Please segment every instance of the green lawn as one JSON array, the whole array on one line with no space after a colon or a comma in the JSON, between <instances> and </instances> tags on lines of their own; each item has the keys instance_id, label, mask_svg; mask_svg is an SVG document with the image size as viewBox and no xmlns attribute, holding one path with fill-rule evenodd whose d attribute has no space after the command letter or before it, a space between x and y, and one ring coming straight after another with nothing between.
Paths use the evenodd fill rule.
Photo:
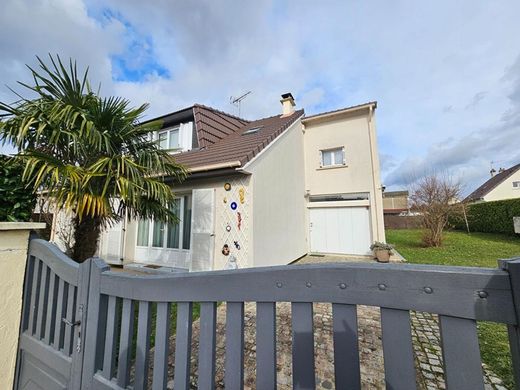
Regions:
<instances>
[{"instance_id":1,"label":"green lawn","mask_svg":"<svg viewBox=\"0 0 520 390\"><path fill-rule=\"evenodd\" d=\"M520 238L496 234L480 233L473 233L469 234L457 231L446 232L443 246L439 248L426 248L422 246L421 237L421 230L386 230L386 236L387 242L394 244L396 249L409 263L453 265L460 266L496 267L498 258L508 258L520 255ZM502 378L508 388L514 388L506 327L504 325L486 322L480 322L479 327L479 334L482 357L483 361L490 367L493 372Z\"/></svg>"}]
</instances>

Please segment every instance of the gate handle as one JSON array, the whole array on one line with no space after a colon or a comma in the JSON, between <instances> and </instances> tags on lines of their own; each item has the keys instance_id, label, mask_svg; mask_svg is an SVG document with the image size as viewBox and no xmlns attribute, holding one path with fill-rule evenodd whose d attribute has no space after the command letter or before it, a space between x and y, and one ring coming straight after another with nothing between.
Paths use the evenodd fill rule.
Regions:
<instances>
[{"instance_id":1,"label":"gate handle","mask_svg":"<svg viewBox=\"0 0 520 390\"><path fill-rule=\"evenodd\" d=\"M73 327L74 327L81 324L81 322L82 321L78 320L74 322L72 322L65 318L62 318L62 322L63 322L67 325Z\"/></svg>"}]
</instances>

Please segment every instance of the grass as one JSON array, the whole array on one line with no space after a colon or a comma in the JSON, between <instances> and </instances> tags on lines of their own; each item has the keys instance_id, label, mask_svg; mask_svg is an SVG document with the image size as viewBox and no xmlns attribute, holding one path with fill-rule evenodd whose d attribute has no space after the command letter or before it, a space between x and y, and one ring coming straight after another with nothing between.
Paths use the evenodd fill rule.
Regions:
<instances>
[{"instance_id":1,"label":"grass","mask_svg":"<svg viewBox=\"0 0 520 390\"><path fill-rule=\"evenodd\" d=\"M485 233L468 233L457 231L449 231L445 233L445 240L441 248L427 248L423 246L421 241L422 231L418 229L411 229L395 230L389 229L386 233L387 242L394 244L396 249L409 263L485 267L497 268L497 259L520 256L520 241L519 237ZM494 373L504 380L504 384L509 388L513 388L514 384L507 332L505 325L487 322L479 322L478 327L482 359Z\"/></svg>"}]
</instances>

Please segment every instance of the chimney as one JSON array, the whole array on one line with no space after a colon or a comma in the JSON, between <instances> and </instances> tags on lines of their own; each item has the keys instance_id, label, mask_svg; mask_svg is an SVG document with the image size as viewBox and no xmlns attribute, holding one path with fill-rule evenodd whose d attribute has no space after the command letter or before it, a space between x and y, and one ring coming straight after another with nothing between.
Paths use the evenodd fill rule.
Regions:
<instances>
[{"instance_id":1,"label":"chimney","mask_svg":"<svg viewBox=\"0 0 520 390\"><path fill-rule=\"evenodd\" d=\"M282 99L280 101L282 105L282 116L288 116L292 114L295 110L294 111L295 103L294 98L291 93L286 93L281 95Z\"/></svg>"}]
</instances>

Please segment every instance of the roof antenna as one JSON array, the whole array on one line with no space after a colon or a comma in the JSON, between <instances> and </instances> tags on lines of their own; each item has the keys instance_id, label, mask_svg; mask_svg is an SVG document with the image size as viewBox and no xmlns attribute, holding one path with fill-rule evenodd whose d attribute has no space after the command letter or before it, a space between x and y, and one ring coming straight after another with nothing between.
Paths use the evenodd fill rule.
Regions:
<instances>
[{"instance_id":1,"label":"roof antenna","mask_svg":"<svg viewBox=\"0 0 520 390\"><path fill-rule=\"evenodd\" d=\"M242 116L241 115L241 101L245 99L248 95L252 93L252 91L249 91L236 98L232 96L230 98L230 104L231 104L238 108L238 117Z\"/></svg>"}]
</instances>

